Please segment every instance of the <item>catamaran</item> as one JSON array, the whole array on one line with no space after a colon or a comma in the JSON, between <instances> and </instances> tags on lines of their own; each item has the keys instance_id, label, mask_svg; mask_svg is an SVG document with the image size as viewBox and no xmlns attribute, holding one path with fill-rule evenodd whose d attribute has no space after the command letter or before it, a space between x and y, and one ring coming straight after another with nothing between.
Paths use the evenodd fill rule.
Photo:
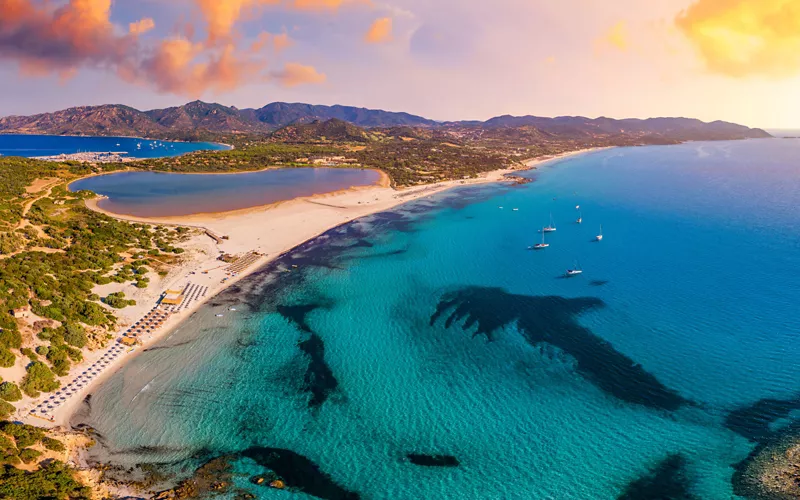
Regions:
<instances>
[{"instance_id":1,"label":"catamaran","mask_svg":"<svg viewBox=\"0 0 800 500\"><path fill-rule=\"evenodd\" d=\"M542 234L542 242L540 243L535 244L532 248L535 250L541 250L549 247L550 245L549 244L545 242L545 232L543 227Z\"/></svg>"},{"instance_id":2,"label":"catamaran","mask_svg":"<svg viewBox=\"0 0 800 500\"><path fill-rule=\"evenodd\" d=\"M579 263L576 261L575 265L572 269L568 269L566 272L566 277L573 277L579 275L583 273L583 271Z\"/></svg>"},{"instance_id":3,"label":"catamaran","mask_svg":"<svg viewBox=\"0 0 800 500\"><path fill-rule=\"evenodd\" d=\"M603 240L602 224L601 226L600 224L600 232L595 238L598 242Z\"/></svg>"},{"instance_id":4,"label":"catamaran","mask_svg":"<svg viewBox=\"0 0 800 500\"><path fill-rule=\"evenodd\" d=\"M552 212L550 215L550 225L546 227L543 228L542 232L555 232L557 229L552 217Z\"/></svg>"}]
</instances>

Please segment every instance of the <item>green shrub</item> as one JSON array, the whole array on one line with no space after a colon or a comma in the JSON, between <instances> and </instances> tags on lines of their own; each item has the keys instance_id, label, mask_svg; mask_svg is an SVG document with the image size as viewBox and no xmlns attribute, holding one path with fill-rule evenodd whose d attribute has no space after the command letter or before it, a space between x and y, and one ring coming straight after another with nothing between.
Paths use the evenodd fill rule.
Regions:
<instances>
[{"instance_id":1,"label":"green shrub","mask_svg":"<svg viewBox=\"0 0 800 500\"><path fill-rule=\"evenodd\" d=\"M21 355L22 354L27 357L33 361L38 361L38 357L32 349L28 348L22 348L21 350L20 348Z\"/></svg>"},{"instance_id":2,"label":"green shrub","mask_svg":"<svg viewBox=\"0 0 800 500\"><path fill-rule=\"evenodd\" d=\"M10 422L2 422L0 425L0 431L11 437L15 440L17 448L25 448L33 445L40 441L45 437L45 433L44 429L29 425Z\"/></svg>"},{"instance_id":3,"label":"green shrub","mask_svg":"<svg viewBox=\"0 0 800 500\"><path fill-rule=\"evenodd\" d=\"M91 500L91 490L77 481L72 470L65 464L59 461L51 461L43 464L38 470L30 472L21 470L11 466L0 467L0 498L4 499L25 500L57 499L82 500Z\"/></svg>"},{"instance_id":4,"label":"green shrub","mask_svg":"<svg viewBox=\"0 0 800 500\"><path fill-rule=\"evenodd\" d=\"M14 402L18 401L23 398L19 387L15 383L11 382L5 382L0 385L0 399L10 402Z\"/></svg>"},{"instance_id":5,"label":"green shrub","mask_svg":"<svg viewBox=\"0 0 800 500\"><path fill-rule=\"evenodd\" d=\"M65 326L64 339L65 342L73 347L82 348L87 344L88 338L84 328L77 324L69 323Z\"/></svg>"},{"instance_id":6,"label":"green shrub","mask_svg":"<svg viewBox=\"0 0 800 500\"><path fill-rule=\"evenodd\" d=\"M66 449L63 443L56 439L45 437L41 441L45 448L51 451L60 452L64 452Z\"/></svg>"},{"instance_id":7,"label":"green shrub","mask_svg":"<svg viewBox=\"0 0 800 500\"><path fill-rule=\"evenodd\" d=\"M23 380L21 387L22 391L27 395L33 397L38 397L41 392L51 392L57 389L60 385L52 371L42 362L37 361L30 364L27 368L27 374Z\"/></svg>"},{"instance_id":8,"label":"green shrub","mask_svg":"<svg viewBox=\"0 0 800 500\"><path fill-rule=\"evenodd\" d=\"M16 359L14 354L5 346L0 346L0 367L7 368L13 367Z\"/></svg>"},{"instance_id":9,"label":"green shrub","mask_svg":"<svg viewBox=\"0 0 800 500\"><path fill-rule=\"evenodd\" d=\"M0 419L6 419L10 417L15 411L15 407L9 403L5 401L0 401Z\"/></svg>"},{"instance_id":10,"label":"green shrub","mask_svg":"<svg viewBox=\"0 0 800 500\"><path fill-rule=\"evenodd\" d=\"M26 448L19 451L19 457L25 464L29 464L33 462L40 457L42 453L36 450L30 448Z\"/></svg>"},{"instance_id":11,"label":"green shrub","mask_svg":"<svg viewBox=\"0 0 800 500\"><path fill-rule=\"evenodd\" d=\"M47 346L41 345L36 348L35 351L38 355L46 357L49 352L49 348Z\"/></svg>"}]
</instances>

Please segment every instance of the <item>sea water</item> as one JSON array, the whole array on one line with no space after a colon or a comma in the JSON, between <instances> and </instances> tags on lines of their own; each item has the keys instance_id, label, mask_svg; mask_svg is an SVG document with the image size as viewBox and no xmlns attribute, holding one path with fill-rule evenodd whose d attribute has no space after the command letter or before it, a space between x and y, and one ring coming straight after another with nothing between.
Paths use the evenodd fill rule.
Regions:
<instances>
[{"instance_id":1,"label":"sea water","mask_svg":"<svg viewBox=\"0 0 800 500\"><path fill-rule=\"evenodd\" d=\"M262 498L488 499L735 498L731 475L758 443L758 431L773 432L797 415L800 386L800 320L795 309L800 297L800 141L778 139L608 150L549 165L529 174L533 182L523 186L493 185L457 189L331 230L214 298L163 341L128 364L91 395L71 423L96 428L95 460L126 466L149 463L184 478L210 458L230 454L235 460L237 486ZM293 493L252 485L246 476L265 473L264 463L286 479ZM408 454L453 456L456 467L416 465ZM788 411L765 415L756 403L768 398L788 402ZM552 216L558 231L547 235L548 250L530 251ZM565 279L565 271L579 265L585 273ZM604 240L594 242L602 224Z\"/></svg>"},{"instance_id":2,"label":"sea water","mask_svg":"<svg viewBox=\"0 0 800 500\"><path fill-rule=\"evenodd\" d=\"M226 145L204 142L181 142L150 140L127 137L100 137L0 134L0 156L42 157L85 152L110 152L121 153L122 157L137 158L152 158L178 156L187 153L203 150L218 150L229 149Z\"/></svg>"},{"instance_id":3,"label":"sea water","mask_svg":"<svg viewBox=\"0 0 800 500\"><path fill-rule=\"evenodd\" d=\"M73 191L89 190L108 197L99 201L98 206L113 213L147 217L157 217L222 212L260 206L301 197L335 192L353 187L373 185L380 181L380 173L375 170L348 168L290 168L272 169L254 172L223 174L182 174L140 171L119 173L85 178L70 184L69 189Z\"/></svg>"}]
</instances>

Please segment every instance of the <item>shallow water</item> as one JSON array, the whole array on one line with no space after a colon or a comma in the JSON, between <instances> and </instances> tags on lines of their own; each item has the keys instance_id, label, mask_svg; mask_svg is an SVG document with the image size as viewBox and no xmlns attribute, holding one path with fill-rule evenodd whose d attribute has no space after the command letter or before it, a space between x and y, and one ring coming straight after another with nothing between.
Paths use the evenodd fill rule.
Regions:
<instances>
[{"instance_id":1,"label":"shallow water","mask_svg":"<svg viewBox=\"0 0 800 500\"><path fill-rule=\"evenodd\" d=\"M123 137L89 137L67 136L0 134L0 155L5 156L37 157L86 152L109 152L122 153L121 156L133 158L152 158L176 156L195 151L206 150L217 150L228 149L225 145L203 142L180 142L162 141Z\"/></svg>"},{"instance_id":2,"label":"shallow water","mask_svg":"<svg viewBox=\"0 0 800 500\"><path fill-rule=\"evenodd\" d=\"M374 185L380 181L379 171L348 168L286 168L234 174L179 174L152 172L128 172L85 178L69 185L72 191L89 190L108 197L97 203L100 207L113 213L147 217L179 216L192 214L221 212L266 205L299 197L335 192L352 187Z\"/></svg>"},{"instance_id":3,"label":"shallow water","mask_svg":"<svg viewBox=\"0 0 800 500\"><path fill-rule=\"evenodd\" d=\"M735 499L731 482L735 464L746 458L758 441L798 415L800 386L800 320L794 311L800 296L800 223L800 141L766 140L610 150L566 161L531 173L536 182L520 187L498 186L462 188L337 228L298 249L215 298L164 341L123 368L92 395L72 424L89 424L100 433L94 458L118 464L158 463L162 469L186 475L210 457L238 453L237 469L248 474L264 473L260 460L276 470L295 465L298 498L348 498L348 492L367 498L637 499L668 491L672 498ZM457 467L425 467L409 462L409 453L454 456ZM544 252L527 251L551 213L558 227ZM251 485L243 478L237 482L262 498L288 498L288 494ZM567 280L562 274L578 260L585 273ZM787 401L781 408L755 405L766 397ZM291 452L304 456L320 469L305 468ZM604 242L591 242L602 224ZM580 204L584 223L574 224Z\"/></svg>"}]
</instances>

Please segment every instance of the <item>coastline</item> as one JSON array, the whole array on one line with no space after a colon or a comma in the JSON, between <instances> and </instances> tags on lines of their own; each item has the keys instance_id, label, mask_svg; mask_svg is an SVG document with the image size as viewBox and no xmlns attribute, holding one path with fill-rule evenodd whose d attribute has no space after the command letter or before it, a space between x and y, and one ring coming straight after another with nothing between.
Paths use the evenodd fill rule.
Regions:
<instances>
[{"instance_id":1,"label":"coastline","mask_svg":"<svg viewBox=\"0 0 800 500\"><path fill-rule=\"evenodd\" d=\"M225 240L214 242L213 247L203 258L193 258L183 263L167 278L150 286L137 299L137 307L120 310L120 325L132 324L139 315L153 308L164 290L192 283L208 286L208 293L180 313L172 315L159 330L140 338L143 343L108 364L101 374L72 394L53 413L53 421L30 415L31 408L51 395L46 394L34 399L26 398L19 406L16 419L29 424L53 428L68 428L69 420L85 396L111 376L129 360L169 336L183 321L213 297L287 252L331 229L363 217L388 210L408 202L440 193L456 187L509 181L508 175L609 148L593 148L525 161L523 166L489 172L478 178L448 181L398 190L389 187L388 176L383 172L381 185L363 186L331 193L293 199L268 205L227 212L156 218L134 217L111 213L99 208L96 199L86 201L87 207L120 220L149 224L191 227L211 234L228 236ZM227 265L216 260L220 253L244 255L255 251L261 255L245 269L232 275L224 271ZM84 361L73 366L68 377L70 381L102 357L106 350L85 352ZM116 345L124 327L115 333L111 345ZM209 237L199 236L210 246ZM259 227L256 235L252 227Z\"/></svg>"}]
</instances>

